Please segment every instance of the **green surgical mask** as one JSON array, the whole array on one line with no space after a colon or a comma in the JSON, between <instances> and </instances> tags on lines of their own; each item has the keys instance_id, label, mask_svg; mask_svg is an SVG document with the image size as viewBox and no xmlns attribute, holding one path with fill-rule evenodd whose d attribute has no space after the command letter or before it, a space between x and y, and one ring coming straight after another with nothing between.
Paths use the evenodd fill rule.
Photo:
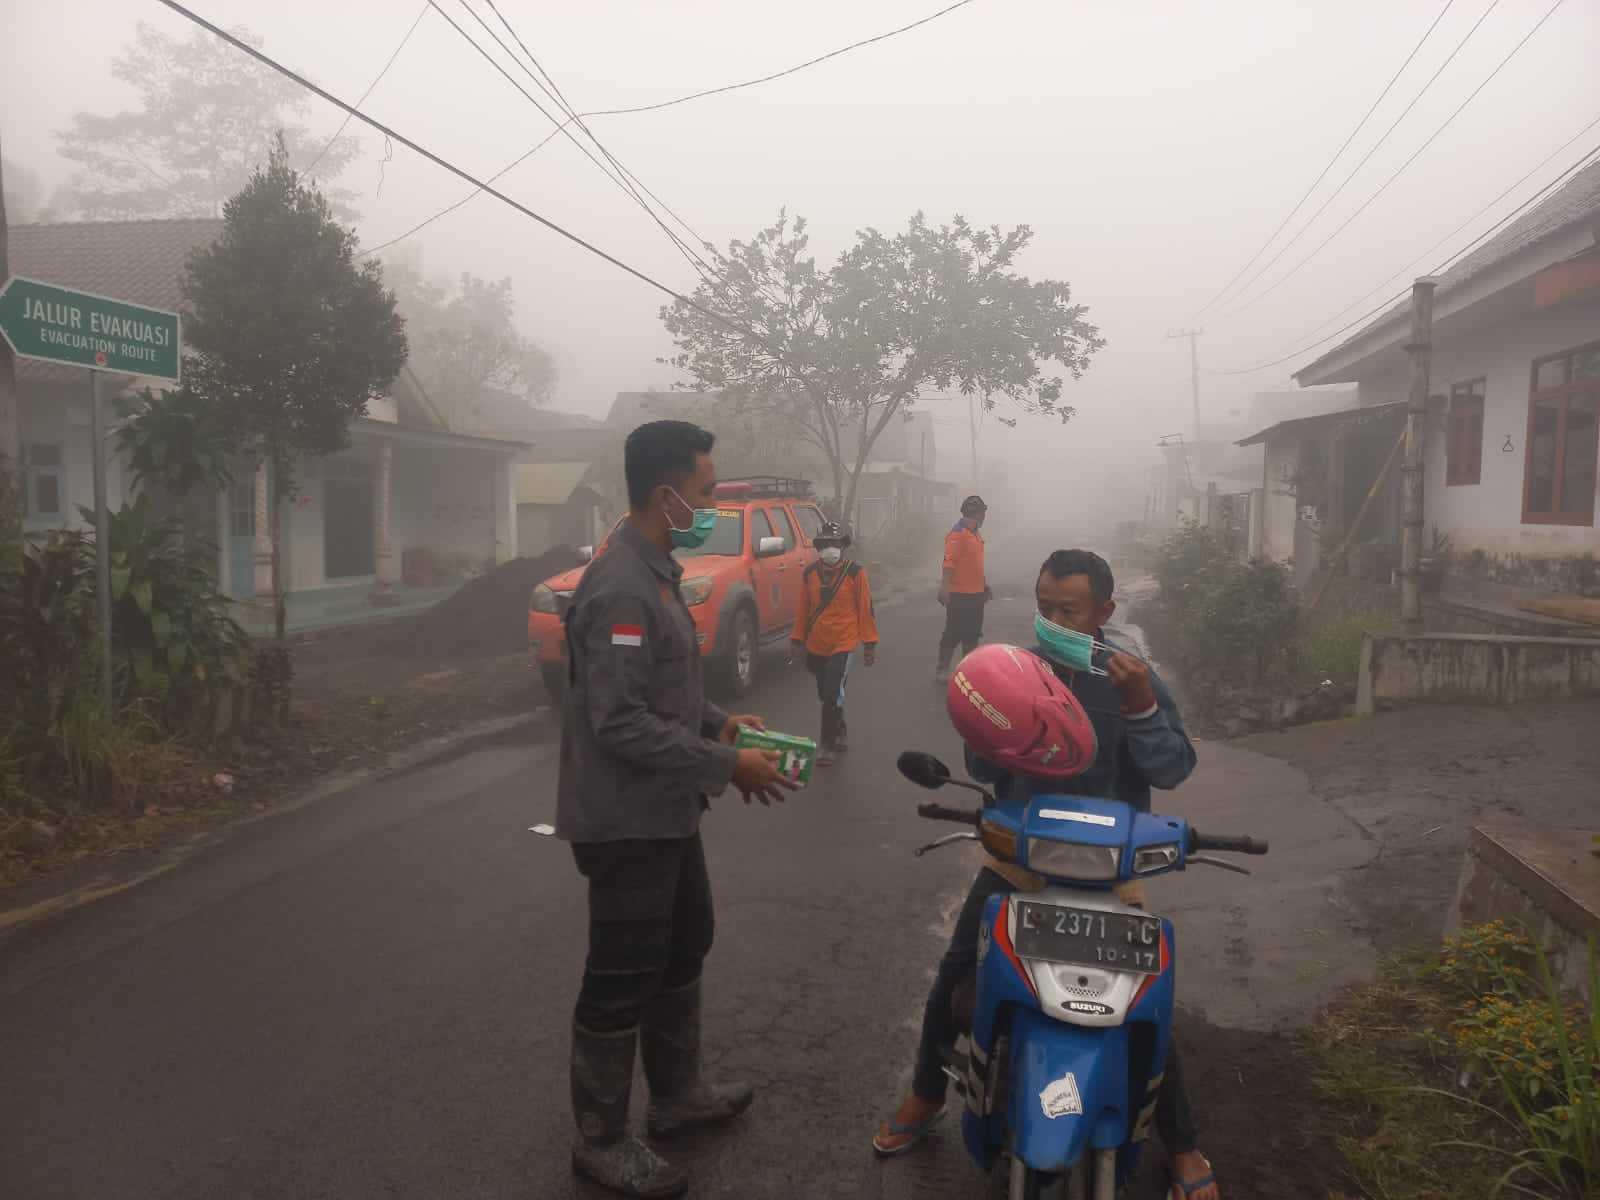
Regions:
<instances>
[{"instance_id":1,"label":"green surgical mask","mask_svg":"<svg viewBox=\"0 0 1600 1200\"><path fill-rule=\"evenodd\" d=\"M691 509L692 519L690 527L681 529L669 522L670 537L675 548L694 549L701 547L712 535L718 520L718 509ZM691 508L674 489L669 488L675 498L686 508Z\"/></svg>"},{"instance_id":2,"label":"green surgical mask","mask_svg":"<svg viewBox=\"0 0 1600 1200\"><path fill-rule=\"evenodd\" d=\"M1094 665L1093 658L1096 651L1106 649L1102 643L1087 635L1059 625L1036 613L1034 624L1035 634L1042 648L1053 661L1070 669L1104 676L1108 672Z\"/></svg>"}]
</instances>

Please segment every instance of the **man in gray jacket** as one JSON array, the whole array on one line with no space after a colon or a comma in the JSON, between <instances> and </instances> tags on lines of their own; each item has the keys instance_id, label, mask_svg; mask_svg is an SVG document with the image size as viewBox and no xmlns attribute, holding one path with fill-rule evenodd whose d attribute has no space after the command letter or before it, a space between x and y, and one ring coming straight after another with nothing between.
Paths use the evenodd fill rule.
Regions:
<instances>
[{"instance_id":1,"label":"man in gray jacket","mask_svg":"<svg viewBox=\"0 0 1600 1200\"><path fill-rule=\"evenodd\" d=\"M570 1085L579 1138L573 1154L574 1170L628 1197L676 1196L687 1189L687 1178L628 1132L628 1112L637 1046L650 1092L649 1131L658 1139L729 1120L749 1106L754 1094L746 1085L711 1086L700 1077L701 969L713 937L713 905L698 825L710 797L732 784L749 799L778 800L789 782L779 774L777 753L733 747L739 725L764 726L757 716L730 716L705 698L694 622L679 590L682 571L671 550L702 545L717 522L712 434L686 422L660 421L639 426L626 439L624 457L631 512L584 575L565 620L571 672L563 706L556 834L569 842L589 890L589 949L574 1021Z\"/></svg>"}]
</instances>

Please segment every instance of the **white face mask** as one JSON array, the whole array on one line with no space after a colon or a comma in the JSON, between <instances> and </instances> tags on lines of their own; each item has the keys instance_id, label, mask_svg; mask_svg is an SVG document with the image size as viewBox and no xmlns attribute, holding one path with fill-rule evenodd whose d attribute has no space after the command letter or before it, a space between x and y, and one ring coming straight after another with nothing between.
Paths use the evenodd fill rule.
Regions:
<instances>
[{"instance_id":1,"label":"white face mask","mask_svg":"<svg viewBox=\"0 0 1600 1200\"><path fill-rule=\"evenodd\" d=\"M832 566L840 562L842 558L843 550L837 547L828 547L820 550L819 555L821 561L827 565Z\"/></svg>"}]
</instances>

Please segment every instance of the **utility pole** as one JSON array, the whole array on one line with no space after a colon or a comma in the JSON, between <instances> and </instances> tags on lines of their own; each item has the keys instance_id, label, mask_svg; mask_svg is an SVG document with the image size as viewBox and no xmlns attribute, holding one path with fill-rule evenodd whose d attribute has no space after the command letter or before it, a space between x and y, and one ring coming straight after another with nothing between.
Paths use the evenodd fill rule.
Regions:
<instances>
[{"instance_id":1,"label":"utility pole","mask_svg":"<svg viewBox=\"0 0 1600 1200\"><path fill-rule=\"evenodd\" d=\"M0 338L0 475L18 470L19 458L18 404L15 386L14 357L2 338ZM8 246L8 219L4 202L3 175L0 175L0 285L9 277ZM13 476L20 488L21 482L19 473Z\"/></svg>"},{"instance_id":2,"label":"utility pole","mask_svg":"<svg viewBox=\"0 0 1600 1200\"><path fill-rule=\"evenodd\" d=\"M1401 619L1408 632L1419 633L1422 627L1420 582L1424 515L1424 431L1431 361L1431 333L1434 295L1437 279L1425 275L1414 281L1411 302L1411 334L1406 348L1410 369L1403 474L1403 514L1401 560Z\"/></svg>"},{"instance_id":3,"label":"utility pole","mask_svg":"<svg viewBox=\"0 0 1600 1200\"><path fill-rule=\"evenodd\" d=\"M1197 345L1197 338L1204 333L1204 329L1185 329L1168 332L1168 339L1186 338L1190 341L1191 355L1192 423L1192 439L1197 442L1201 441L1199 386L1199 373Z\"/></svg>"}]
</instances>

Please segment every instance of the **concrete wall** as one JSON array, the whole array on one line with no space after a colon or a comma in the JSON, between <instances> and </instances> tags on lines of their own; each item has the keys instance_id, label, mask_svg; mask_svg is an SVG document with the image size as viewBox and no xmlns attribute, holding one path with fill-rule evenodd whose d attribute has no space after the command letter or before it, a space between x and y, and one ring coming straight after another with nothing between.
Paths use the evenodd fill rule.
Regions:
<instances>
[{"instance_id":1,"label":"concrete wall","mask_svg":"<svg viewBox=\"0 0 1600 1200\"><path fill-rule=\"evenodd\" d=\"M1447 397L1451 384L1486 379L1481 481L1475 485L1446 486L1446 409L1430 404L1425 440L1425 522L1453 536L1453 552L1542 557L1600 553L1600 532L1595 528L1521 523L1532 362L1600 340L1600 304L1563 306L1528 314L1435 341L1430 376L1430 393ZM1363 405L1406 400L1409 380L1403 368L1362 383L1359 394ZM1513 450L1503 450L1508 438Z\"/></svg>"},{"instance_id":2,"label":"concrete wall","mask_svg":"<svg viewBox=\"0 0 1600 1200\"><path fill-rule=\"evenodd\" d=\"M1545 638L1471 634L1367 635L1363 639L1357 700L1357 715L1369 716L1381 709L1403 703L1451 701L1508 704L1535 699L1600 694L1600 640L1579 638Z\"/></svg>"},{"instance_id":3,"label":"concrete wall","mask_svg":"<svg viewBox=\"0 0 1600 1200\"><path fill-rule=\"evenodd\" d=\"M1445 932L1497 920L1523 930L1544 949L1555 981L1564 989L1577 992L1590 998L1589 940L1600 939L1600 875L1595 868L1596 859L1589 853L1593 831L1474 827L1463 863L1455 902Z\"/></svg>"}]
</instances>

